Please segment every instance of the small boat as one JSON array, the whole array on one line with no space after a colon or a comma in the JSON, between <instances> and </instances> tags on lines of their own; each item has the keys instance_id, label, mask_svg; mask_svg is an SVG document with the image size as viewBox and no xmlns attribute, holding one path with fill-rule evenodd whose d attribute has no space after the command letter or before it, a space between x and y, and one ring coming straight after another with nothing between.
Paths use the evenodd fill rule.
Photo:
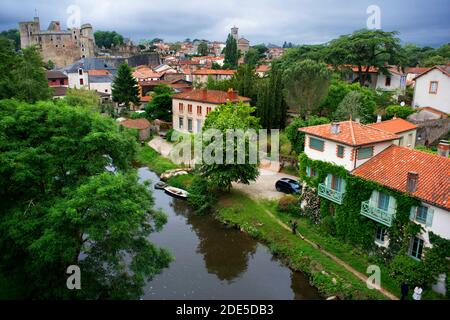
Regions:
<instances>
[{"instance_id":1,"label":"small boat","mask_svg":"<svg viewBox=\"0 0 450 320\"><path fill-rule=\"evenodd\" d=\"M155 184L155 189L159 190L163 190L168 187L168 184L165 183L161 181Z\"/></svg>"},{"instance_id":2,"label":"small boat","mask_svg":"<svg viewBox=\"0 0 450 320\"><path fill-rule=\"evenodd\" d=\"M187 191L178 188L172 187L168 187L164 189L167 194L173 197L180 199L187 199L189 194L188 193Z\"/></svg>"}]
</instances>

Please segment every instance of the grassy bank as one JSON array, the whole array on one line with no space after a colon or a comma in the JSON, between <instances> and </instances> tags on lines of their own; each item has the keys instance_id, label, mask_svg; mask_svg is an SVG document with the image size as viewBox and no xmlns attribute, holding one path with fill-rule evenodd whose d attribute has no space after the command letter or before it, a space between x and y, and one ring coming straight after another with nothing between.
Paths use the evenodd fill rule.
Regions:
<instances>
[{"instance_id":1,"label":"grassy bank","mask_svg":"<svg viewBox=\"0 0 450 320\"><path fill-rule=\"evenodd\" d=\"M312 285L316 286L325 296L335 295L347 299L387 299L382 293L367 288L366 284L349 271L309 244L285 229L266 213L266 209L275 214L274 209L269 202L258 202L234 190L231 194L223 196L219 204L220 208L216 216L224 223L235 226L266 243L272 252L284 260L292 269L304 272L309 275ZM362 261L358 261L360 268L364 265ZM351 265L356 261L346 261ZM303 232L302 225L299 230ZM310 234L304 236L311 236ZM336 252L338 256L342 257Z\"/></svg>"},{"instance_id":2,"label":"grassy bank","mask_svg":"<svg viewBox=\"0 0 450 320\"><path fill-rule=\"evenodd\" d=\"M135 160L138 164L142 166L146 166L152 171L153 171L159 175L163 173L168 170L179 168L179 166L170 161L171 160L162 156L156 151L147 145L143 146L139 146L137 155Z\"/></svg>"}]
</instances>

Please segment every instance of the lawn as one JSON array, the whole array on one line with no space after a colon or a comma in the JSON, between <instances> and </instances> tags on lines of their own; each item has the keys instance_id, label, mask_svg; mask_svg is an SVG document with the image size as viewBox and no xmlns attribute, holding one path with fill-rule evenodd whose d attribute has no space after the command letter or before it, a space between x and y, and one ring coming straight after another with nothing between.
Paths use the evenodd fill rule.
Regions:
<instances>
[{"instance_id":1,"label":"lawn","mask_svg":"<svg viewBox=\"0 0 450 320\"><path fill-rule=\"evenodd\" d=\"M272 252L284 260L291 268L304 272L309 275L312 284L318 288L325 296L335 295L347 299L388 299L382 293L367 288L366 284L342 266L308 243L286 230L273 218L267 214L266 210L278 215L274 209L274 204L270 202L258 202L237 191L233 191L229 194L222 197L219 204L220 208L217 214L219 220L230 225L235 226L266 243ZM369 263L350 254L342 256L343 250L349 249L337 246L334 248L328 244L323 248L341 258L364 274ZM321 239L303 225L303 221L299 229L305 236L322 244ZM395 295L397 290L392 290ZM387 284L383 282L383 287Z\"/></svg>"},{"instance_id":2,"label":"lawn","mask_svg":"<svg viewBox=\"0 0 450 320\"><path fill-rule=\"evenodd\" d=\"M163 173L168 170L179 168L179 166L175 164L169 159L162 156L156 151L149 146L145 145L146 146L139 146L137 155L135 160L138 164L142 166L146 166L153 171L159 175Z\"/></svg>"}]
</instances>

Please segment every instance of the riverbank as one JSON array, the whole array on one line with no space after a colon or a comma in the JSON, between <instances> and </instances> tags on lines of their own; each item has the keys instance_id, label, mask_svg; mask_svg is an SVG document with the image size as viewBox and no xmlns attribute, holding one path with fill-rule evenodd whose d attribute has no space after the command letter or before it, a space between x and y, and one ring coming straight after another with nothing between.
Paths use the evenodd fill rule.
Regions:
<instances>
[{"instance_id":1,"label":"riverbank","mask_svg":"<svg viewBox=\"0 0 450 320\"><path fill-rule=\"evenodd\" d=\"M289 232L284 226L280 225L280 221L289 220L289 216L282 216L277 211L273 202L258 200L254 200L247 195L235 190L228 194L222 195L218 204L218 210L215 216L219 221L230 226L238 228L265 243L272 252L279 257L292 269L303 272L309 275L311 283L316 287L326 296L338 296L344 299L389 299L387 296L376 290L369 290L365 282L317 248ZM300 227L307 237L315 242L364 275L367 267L371 264L364 256L358 257L359 253L355 253L350 249L345 253L344 245L332 247L329 240L323 239L313 228L306 228L306 222L302 221ZM162 169L170 170L177 167L168 159L163 157L147 146L140 148L140 162L159 174ZM398 290L393 282L388 280L386 284L383 276L382 286L388 285L388 289L398 296ZM178 179L176 186L186 188L191 179L187 176Z\"/></svg>"}]
</instances>

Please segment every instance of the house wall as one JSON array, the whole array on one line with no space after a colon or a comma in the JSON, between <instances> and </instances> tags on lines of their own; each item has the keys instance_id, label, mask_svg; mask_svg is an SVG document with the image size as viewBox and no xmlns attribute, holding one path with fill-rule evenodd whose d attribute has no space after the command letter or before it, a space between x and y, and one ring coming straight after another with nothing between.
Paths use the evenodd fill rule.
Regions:
<instances>
[{"instance_id":1,"label":"house wall","mask_svg":"<svg viewBox=\"0 0 450 320\"><path fill-rule=\"evenodd\" d=\"M412 149L414 149L416 144L417 130L415 129L413 130L412 130L397 134L398 135L402 138L394 141L396 142L393 142L397 145L405 147Z\"/></svg>"},{"instance_id":2,"label":"house wall","mask_svg":"<svg viewBox=\"0 0 450 320\"><path fill-rule=\"evenodd\" d=\"M446 239L450 239L450 212L440 208L424 203L421 204L434 210L434 213L432 223L430 227L426 227L425 225L422 225L425 230L422 236L425 241L425 245L430 245L429 240L429 233L430 231L439 236Z\"/></svg>"},{"instance_id":3,"label":"house wall","mask_svg":"<svg viewBox=\"0 0 450 320\"><path fill-rule=\"evenodd\" d=\"M319 139L325 141L324 148L323 152L310 148L309 140L311 136L307 134L305 136L305 152L308 157L314 160L318 160L332 163L339 166L343 166L346 170L351 171L357 167L361 165L371 159L357 160L355 161L356 150L357 148L349 146L332 141L318 138ZM374 156L381 152L391 145L393 143L390 141L388 142L384 142L373 145L374 149ZM337 145L341 145L345 147L343 159L337 156Z\"/></svg>"},{"instance_id":4,"label":"house wall","mask_svg":"<svg viewBox=\"0 0 450 320\"><path fill-rule=\"evenodd\" d=\"M386 86L386 78L387 78L384 74L380 74L377 76L377 80L376 87L378 89L389 91L401 90L405 89L404 85L402 83L402 76L394 73L392 73L390 77L391 77L391 81L390 86ZM406 79L405 82L406 84Z\"/></svg>"},{"instance_id":5,"label":"house wall","mask_svg":"<svg viewBox=\"0 0 450 320\"><path fill-rule=\"evenodd\" d=\"M51 79L53 80L48 80L48 84L50 87L63 86L68 86L68 79Z\"/></svg>"},{"instance_id":6,"label":"house wall","mask_svg":"<svg viewBox=\"0 0 450 320\"><path fill-rule=\"evenodd\" d=\"M76 89L82 88L90 86L89 85L88 73L85 71L84 70L82 76L81 74L80 76L78 72L74 73L68 73L68 78L69 88L78 88ZM80 85L80 79L83 79L84 83L83 85Z\"/></svg>"},{"instance_id":7,"label":"house wall","mask_svg":"<svg viewBox=\"0 0 450 320\"><path fill-rule=\"evenodd\" d=\"M442 73L440 70L435 69L416 79L414 95L413 106L416 107L432 107L437 109L448 114L450 113L450 77ZM430 81L438 81L438 86L437 93L435 94L430 93Z\"/></svg>"},{"instance_id":8,"label":"house wall","mask_svg":"<svg viewBox=\"0 0 450 320\"><path fill-rule=\"evenodd\" d=\"M206 119L207 113L207 108L210 107L212 112L218 105L208 103L192 101L176 99L173 99L172 106L173 120L172 124L174 129L180 132L189 133L188 128L188 119L192 119L193 125L192 129L192 133L196 133L200 132ZM179 128L179 119L181 116L184 120L183 128ZM184 112L182 113L179 112L179 104L183 102L184 108ZM197 106L202 106L202 114L197 114ZM192 103L192 113L188 113L188 105ZM197 122L197 120L201 120L201 125Z\"/></svg>"},{"instance_id":9,"label":"house wall","mask_svg":"<svg viewBox=\"0 0 450 320\"><path fill-rule=\"evenodd\" d=\"M89 89L91 90L95 90L99 92L110 94L112 93L112 83L110 82L106 82L108 83L90 83L89 85Z\"/></svg>"}]
</instances>

